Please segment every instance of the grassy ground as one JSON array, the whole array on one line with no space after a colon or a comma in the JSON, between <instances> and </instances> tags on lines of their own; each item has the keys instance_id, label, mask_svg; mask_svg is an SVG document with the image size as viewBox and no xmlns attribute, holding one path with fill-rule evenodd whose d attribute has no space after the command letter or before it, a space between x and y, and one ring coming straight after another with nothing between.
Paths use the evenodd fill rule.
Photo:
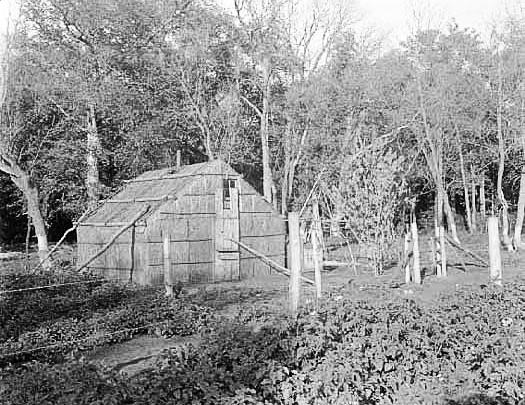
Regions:
<instances>
[{"instance_id":1,"label":"grassy ground","mask_svg":"<svg viewBox=\"0 0 525 405\"><path fill-rule=\"evenodd\" d=\"M355 299L364 300L374 299L377 290L386 291L393 295L410 296L430 304L443 292L452 291L460 286L470 286L474 288L484 288L488 283L488 269L475 264L475 260L452 248L448 249L449 274L447 278L438 278L432 274L428 237L422 236L420 240L423 271L425 275L421 286L404 285L403 276L397 267L389 268L381 277L375 277L367 266L359 266L356 274L352 268L342 267L322 273L324 300L337 299L342 290L349 291ZM185 298L195 304L211 308L221 316L227 318L233 317L241 310L255 313L280 314L286 312L288 305L288 279L278 274L269 276L251 278L243 281L188 288L185 293ZM97 349L87 354L87 358L95 360L103 360L112 366L130 373L134 373L151 365L152 359L165 349L199 341L199 336L165 339L152 336L139 336L129 341ZM519 252L515 253L503 252L504 280L512 280L521 275L520 263L525 263L525 253ZM461 238L463 246L487 259L487 235L462 235ZM28 263L25 259L0 261L0 274L10 272L20 272L26 267L33 268L37 262L34 251ZM60 266L66 266L74 262L74 247L67 246L58 253L56 262ZM303 283L301 301L302 305L312 305L315 301L315 289ZM305 276L313 279L313 274L306 272ZM466 263L467 272L462 266Z\"/></svg>"},{"instance_id":2,"label":"grassy ground","mask_svg":"<svg viewBox=\"0 0 525 405\"><path fill-rule=\"evenodd\" d=\"M343 267L322 273L324 300L337 299L341 292L350 290L353 297L360 300L373 300L378 290L383 294L386 289L392 295L410 296L431 305L443 293L453 291L457 288L468 286L476 289L483 288L488 284L488 269L472 264L473 260L456 250L449 248L448 255L450 264L448 278L439 278L430 274L430 254L422 248L422 262L426 275L421 286L404 284L404 276L397 267L390 268L381 277L375 277L370 270L363 266L358 269L358 275L354 274L353 268ZM218 310L221 316L228 318L235 315L241 308L248 309L254 312L280 313L285 312L288 305L288 278L275 274L270 276L252 278L238 282L217 284L193 289L190 295L196 303L212 307ZM180 346L188 342L198 342L198 335L186 338L169 341L152 338L139 338L110 347L92 354L89 358L103 360L129 373L134 373L151 365L152 358L167 348ZM504 281L514 280L523 274L519 263L525 263L525 252L502 252L504 268ZM487 235L464 235L460 236L464 247L488 259L487 248L488 244ZM315 302L315 289L303 283L301 302L307 305ZM461 262L467 262L467 272L464 271ZM306 272L305 276L313 279L313 273ZM427 241L424 236L421 241Z\"/></svg>"}]
</instances>

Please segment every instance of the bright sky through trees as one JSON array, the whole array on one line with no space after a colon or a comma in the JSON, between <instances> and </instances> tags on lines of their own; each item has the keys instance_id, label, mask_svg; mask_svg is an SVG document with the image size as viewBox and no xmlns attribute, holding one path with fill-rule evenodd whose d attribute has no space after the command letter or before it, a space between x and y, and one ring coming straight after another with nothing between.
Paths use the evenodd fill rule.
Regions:
<instances>
[{"instance_id":1,"label":"bright sky through trees","mask_svg":"<svg viewBox=\"0 0 525 405\"><path fill-rule=\"evenodd\" d=\"M426 0L419 1L414 0L357 0L358 7L363 17L364 24L373 26L388 34L388 41L395 46L399 41L403 40L415 25L418 18L423 20L419 22L425 27L429 25L443 27L454 19L462 27L470 27L485 35L493 23L505 15L515 13L519 8L519 2L524 3L523 0Z\"/></svg>"}]
</instances>

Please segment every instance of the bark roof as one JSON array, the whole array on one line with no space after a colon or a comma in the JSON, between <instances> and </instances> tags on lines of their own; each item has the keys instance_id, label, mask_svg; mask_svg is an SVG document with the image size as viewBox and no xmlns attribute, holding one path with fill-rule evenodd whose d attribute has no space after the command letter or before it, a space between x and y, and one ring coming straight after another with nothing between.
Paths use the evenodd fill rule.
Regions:
<instances>
[{"instance_id":1,"label":"bark roof","mask_svg":"<svg viewBox=\"0 0 525 405\"><path fill-rule=\"evenodd\" d=\"M128 221L147 204L151 206L148 217L167 200L159 200L164 196L175 199L181 196L200 176L222 175L239 176L226 162L219 160L214 160L207 162L183 166L178 169L174 167L146 172L134 179L127 182L121 191L104 202L97 210L87 217L83 222L96 223L123 222ZM142 201L145 199L160 199L156 201Z\"/></svg>"}]
</instances>

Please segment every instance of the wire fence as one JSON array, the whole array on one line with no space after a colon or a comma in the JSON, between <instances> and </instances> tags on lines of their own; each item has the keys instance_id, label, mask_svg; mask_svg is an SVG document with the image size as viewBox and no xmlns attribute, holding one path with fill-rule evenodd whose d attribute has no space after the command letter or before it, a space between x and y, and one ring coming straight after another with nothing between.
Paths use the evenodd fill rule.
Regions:
<instances>
[{"instance_id":1,"label":"wire fence","mask_svg":"<svg viewBox=\"0 0 525 405\"><path fill-rule=\"evenodd\" d=\"M0 295L15 293L25 292L56 288L78 285L87 284L102 283L106 283L115 282L111 280L98 279L96 280L90 280L74 282L63 283L59 283L39 286L22 288L7 290L0 290Z\"/></svg>"}]
</instances>

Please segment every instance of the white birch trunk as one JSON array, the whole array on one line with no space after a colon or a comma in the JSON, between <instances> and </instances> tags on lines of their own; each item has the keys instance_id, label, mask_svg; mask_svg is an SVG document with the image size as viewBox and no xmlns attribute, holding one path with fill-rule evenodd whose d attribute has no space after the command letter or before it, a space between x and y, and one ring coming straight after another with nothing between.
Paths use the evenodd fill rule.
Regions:
<instances>
[{"instance_id":1,"label":"white birch trunk","mask_svg":"<svg viewBox=\"0 0 525 405\"><path fill-rule=\"evenodd\" d=\"M86 186L88 209L95 209L98 203L100 191L98 164L98 156L100 149L100 142L97 129L94 104L90 103L87 119L87 154L86 159L87 163Z\"/></svg>"},{"instance_id":2,"label":"white birch trunk","mask_svg":"<svg viewBox=\"0 0 525 405\"><path fill-rule=\"evenodd\" d=\"M11 178L14 183L22 192L27 201L28 212L31 217L37 240L39 261L43 261L47 256L49 251L48 244L47 233L44 219L40 209L40 199L38 190L28 174L24 172L21 168L17 167L16 170L16 176L11 176ZM43 265L44 269L48 270L51 266L49 259Z\"/></svg>"},{"instance_id":3,"label":"white birch trunk","mask_svg":"<svg viewBox=\"0 0 525 405\"><path fill-rule=\"evenodd\" d=\"M476 215L477 217L476 202L476 183L473 168L471 168L471 197L472 195L471 202L471 209L472 227L472 231L475 232L477 231L477 220Z\"/></svg>"},{"instance_id":4,"label":"white birch trunk","mask_svg":"<svg viewBox=\"0 0 525 405\"><path fill-rule=\"evenodd\" d=\"M273 179L270 162L269 135L269 117L270 95L270 86L271 72L270 61L268 57L265 57L262 64L264 85L262 94L263 98L263 104L261 114L260 136L261 138L263 174L263 195L269 202L273 201L272 189L273 183Z\"/></svg>"},{"instance_id":5,"label":"white birch trunk","mask_svg":"<svg viewBox=\"0 0 525 405\"><path fill-rule=\"evenodd\" d=\"M516 249L525 249L521 239L523 224L525 216L525 165L522 169L520 179L520 190L517 211L517 216L515 225L514 230L514 237L513 244Z\"/></svg>"},{"instance_id":6,"label":"white birch trunk","mask_svg":"<svg viewBox=\"0 0 525 405\"><path fill-rule=\"evenodd\" d=\"M460 168L463 186L465 203L465 208L467 223L467 229L469 233L472 233L472 221L470 207L470 201L468 188L465 171L463 155L462 150L460 145L459 150L460 164Z\"/></svg>"},{"instance_id":7,"label":"white birch trunk","mask_svg":"<svg viewBox=\"0 0 525 405\"><path fill-rule=\"evenodd\" d=\"M457 232L457 228L455 222L455 216L453 211L450 205L448 195L445 191L443 194L443 200L444 208L448 225L453 239L457 242L456 243L460 244L460 241Z\"/></svg>"},{"instance_id":8,"label":"white birch trunk","mask_svg":"<svg viewBox=\"0 0 525 405\"><path fill-rule=\"evenodd\" d=\"M480 214L482 222L484 227L483 232L487 231L486 230L485 226L486 220L486 205L485 184L485 176L483 172L480 179Z\"/></svg>"},{"instance_id":9,"label":"white birch trunk","mask_svg":"<svg viewBox=\"0 0 525 405\"><path fill-rule=\"evenodd\" d=\"M502 68L501 53L498 56L498 92L497 115L497 130L498 144L499 160L497 180L497 194L502 210L502 215L501 219L502 223L502 241L506 249L509 251L513 250L512 242L509 236L508 204L505 198L502 188L505 160L505 144L503 136L502 121L502 107L503 103L502 96Z\"/></svg>"}]
</instances>

